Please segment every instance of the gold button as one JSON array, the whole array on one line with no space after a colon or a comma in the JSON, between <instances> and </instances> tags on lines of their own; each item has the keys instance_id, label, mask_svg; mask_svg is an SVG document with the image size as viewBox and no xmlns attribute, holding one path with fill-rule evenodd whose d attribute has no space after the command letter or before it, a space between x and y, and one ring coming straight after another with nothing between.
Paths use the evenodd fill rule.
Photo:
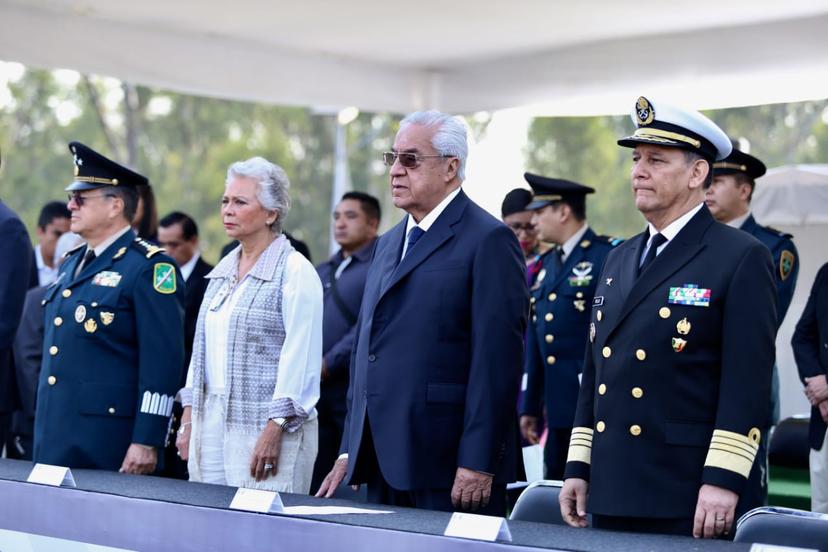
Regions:
<instances>
[{"instance_id":1,"label":"gold button","mask_svg":"<svg viewBox=\"0 0 828 552\"><path fill-rule=\"evenodd\" d=\"M578 298L582 298L583 296L583 292L580 292L580 291L576 293L576 297Z\"/></svg>"},{"instance_id":2,"label":"gold button","mask_svg":"<svg viewBox=\"0 0 828 552\"><path fill-rule=\"evenodd\" d=\"M670 317L671 313L670 309L667 307L662 307L659 311L659 316L664 319L666 319Z\"/></svg>"},{"instance_id":3,"label":"gold button","mask_svg":"<svg viewBox=\"0 0 828 552\"><path fill-rule=\"evenodd\" d=\"M602 421L598 421L596 425L596 429L599 433L604 431L605 429L605 423Z\"/></svg>"},{"instance_id":4,"label":"gold button","mask_svg":"<svg viewBox=\"0 0 828 552\"><path fill-rule=\"evenodd\" d=\"M550 334L548 334L545 336L545 340L547 344L551 344L554 340L554 336Z\"/></svg>"},{"instance_id":5,"label":"gold button","mask_svg":"<svg viewBox=\"0 0 828 552\"><path fill-rule=\"evenodd\" d=\"M640 361L644 361L646 358L646 352L642 349L638 349L635 354L636 354L636 358Z\"/></svg>"},{"instance_id":6,"label":"gold button","mask_svg":"<svg viewBox=\"0 0 828 552\"><path fill-rule=\"evenodd\" d=\"M57 380L55 376L49 376L47 379L48 384L53 386L54 385L56 384Z\"/></svg>"},{"instance_id":7,"label":"gold button","mask_svg":"<svg viewBox=\"0 0 828 552\"><path fill-rule=\"evenodd\" d=\"M610 347L609 346L605 346L602 351L602 354L604 358L608 358L611 356L612 352Z\"/></svg>"},{"instance_id":8,"label":"gold button","mask_svg":"<svg viewBox=\"0 0 828 552\"><path fill-rule=\"evenodd\" d=\"M66 289L62 292L62 296L65 298L67 298L71 296L72 292L70 289Z\"/></svg>"},{"instance_id":9,"label":"gold button","mask_svg":"<svg viewBox=\"0 0 828 552\"><path fill-rule=\"evenodd\" d=\"M601 310L598 310L596 313L596 319L600 322L602 319L603 318L603 314Z\"/></svg>"},{"instance_id":10,"label":"gold button","mask_svg":"<svg viewBox=\"0 0 828 552\"><path fill-rule=\"evenodd\" d=\"M551 365L552 365L556 362L556 358L553 356L551 355L547 357L547 363Z\"/></svg>"},{"instance_id":11,"label":"gold button","mask_svg":"<svg viewBox=\"0 0 828 552\"><path fill-rule=\"evenodd\" d=\"M58 347L53 345L53 346L50 347L49 351L52 356L56 355L58 352Z\"/></svg>"},{"instance_id":12,"label":"gold button","mask_svg":"<svg viewBox=\"0 0 828 552\"><path fill-rule=\"evenodd\" d=\"M600 384L598 388L598 392L600 395L604 395L606 392L606 385L602 383L603 384Z\"/></svg>"},{"instance_id":13,"label":"gold button","mask_svg":"<svg viewBox=\"0 0 828 552\"><path fill-rule=\"evenodd\" d=\"M57 326L61 326L63 322L63 319L59 316L54 319L54 325Z\"/></svg>"},{"instance_id":14,"label":"gold button","mask_svg":"<svg viewBox=\"0 0 828 552\"><path fill-rule=\"evenodd\" d=\"M108 411L110 415L111 414L115 414L116 411L114 407L109 407Z\"/></svg>"},{"instance_id":15,"label":"gold button","mask_svg":"<svg viewBox=\"0 0 828 552\"><path fill-rule=\"evenodd\" d=\"M555 301L557 297L557 293L553 292L548 295L548 300L551 301Z\"/></svg>"},{"instance_id":16,"label":"gold button","mask_svg":"<svg viewBox=\"0 0 828 552\"><path fill-rule=\"evenodd\" d=\"M643 390L639 387L634 387L631 392L633 397L637 399L640 399L643 395L644 394Z\"/></svg>"},{"instance_id":17,"label":"gold button","mask_svg":"<svg viewBox=\"0 0 828 552\"><path fill-rule=\"evenodd\" d=\"M545 321L549 322L553 320L554 317L552 313L547 313L544 318L545 318Z\"/></svg>"},{"instance_id":18,"label":"gold button","mask_svg":"<svg viewBox=\"0 0 828 552\"><path fill-rule=\"evenodd\" d=\"M634 436L639 436L641 433L641 427L638 425L632 425L630 428L630 433Z\"/></svg>"},{"instance_id":19,"label":"gold button","mask_svg":"<svg viewBox=\"0 0 828 552\"><path fill-rule=\"evenodd\" d=\"M96 302L92 302L91 304L91 308L92 306L93 308L98 306L98 303Z\"/></svg>"}]
</instances>

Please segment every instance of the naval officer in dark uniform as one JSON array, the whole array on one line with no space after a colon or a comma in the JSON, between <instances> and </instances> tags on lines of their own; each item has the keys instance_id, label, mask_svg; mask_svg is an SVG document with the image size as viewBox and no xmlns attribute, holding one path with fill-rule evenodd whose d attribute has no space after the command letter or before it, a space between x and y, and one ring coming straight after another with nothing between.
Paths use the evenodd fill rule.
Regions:
<instances>
[{"instance_id":1,"label":"naval officer in dark uniform","mask_svg":"<svg viewBox=\"0 0 828 552\"><path fill-rule=\"evenodd\" d=\"M117 164L76 141L68 145L74 157L75 176L68 188L71 229L88 242L66 255L57 281L48 288L43 300L45 314L44 352L38 390L35 425L34 461L71 467L116 470L128 473L151 473L156 469L159 448L164 448L173 401L179 383L183 359L183 322L180 277L174 261L159 248L137 238L129 225L137 204L136 186L148 184L146 178Z\"/></svg>"},{"instance_id":2,"label":"naval officer in dark uniform","mask_svg":"<svg viewBox=\"0 0 828 552\"><path fill-rule=\"evenodd\" d=\"M712 175L712 164L730 154L731 144L725 133L703 115L640 97L632 113L638 130L617 143L633 149L631 177L636 206L648 222L648 229L613 250L607 257L593 299L588 347L560 502L562 517L573 526L587 525L586 511L592 512L593 526L606 529L668 533L710 538L730 536L737 516L760 503L751 492L760 473L756 456L767 415L777 318L773 265L768 249L751 235L715 221L704 203L704 185Z\"/></svg>"},{"instance_id":3,"label":"naval officer in dark uniform","mask_svg":"<svg viewBox=\"0 0 828 552\"><path fill-rule=\"evenodd\" d=\"M607 255L620 241L598 236L589 225L586 218L586 195L594 192L593 188L563 179L549 178L526 172L525 178L532 188L533 198L527 209L534 212L532 222L542 241L556 245L542 257L542 268L530 290L531 320L528 333L524 368L526 387L521 406L521 433L528 443L539 443L538 426L545 406L548 431L544 451L545 479L562 479L579 390L579 379L588 335L589 313L599 273Z\"/></svg>"}]
</instances>

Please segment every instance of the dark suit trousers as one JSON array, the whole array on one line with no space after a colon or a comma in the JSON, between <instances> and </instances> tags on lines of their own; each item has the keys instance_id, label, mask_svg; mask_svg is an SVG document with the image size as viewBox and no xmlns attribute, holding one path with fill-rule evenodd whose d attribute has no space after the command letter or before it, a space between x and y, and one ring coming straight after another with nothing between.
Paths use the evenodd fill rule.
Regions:
<instances>
[{"instance_id":1,"label":"dark suit trousers","mask_svg":"<svg viewBox=\"0 0 828 552\"><path fill-rule=\"evenodd\" d=\"M571 432L571 428L560 428L548 427L547 438L544 450L545 474L545 479L562 480L566 463Z\"/></svg>"},{"instance_id":2,"label":"dark suit trousers","mask_svg":"<svg viewBox=\"0 0 828 552\"><path fill-rule=\"evenodd\" d=\"M346 400L348 380L342 382L322 383L321 396L317 405L319 429L318 434L318 454L315 462L311 486L311 494L315 494L324 479L330 471L339 455L339 449L343 435L345 419L347 412Z\"/></svg>"},{"instance_id":3,"label":"dark suit trousers","mask_svg":"<svg viewBox=\"0 0 828 552\"><path fill-rule=\"evenodd\" d=\"M8 444L10 449L12 413L0 413L0 453L2 453L3 447L4 445Z\"/></svg>"},{"instance_id":4,"label":"dark suit trousers","mask_svg":"<svg viewBox=\"0 0 828 552\"><path fill-rule=\"evenodd\" d=\"M451 512L459 510L453 506L451 499L451 489L434 489L403 491L395 489L387 483L381 473L377 460L369 423L367 416L361 445L358 457L360 462L359 473L364 474L367 481L367 502L393 506L406 507ZM506 485L493 483L489 504L484 508L480 509L473 513L495 516L506 516Z\"/></svg>"}]
</instances>

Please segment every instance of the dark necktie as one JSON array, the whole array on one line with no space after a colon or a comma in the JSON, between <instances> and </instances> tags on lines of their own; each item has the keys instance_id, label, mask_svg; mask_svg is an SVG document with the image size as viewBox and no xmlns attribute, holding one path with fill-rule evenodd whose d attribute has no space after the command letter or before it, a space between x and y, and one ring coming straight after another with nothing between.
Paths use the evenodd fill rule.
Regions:
<instances>
[{"instance_id":1,"label":"dark necktie","mask_svg":"<svg viewBox=\"0 0 828 552\"><path fill-rule=\"evenodd\" d=\"M667 241L666 237L660 233L657 233L652 239L650 247L639 268L639 274L643 273L646 268L654 261L658 253L658 248Z\"/></svg>"},{"instance_id":2,"label":"dark necktie","mask_svg":"<svg viewBox=\"0 0 828 552\"><path fill-rule=\"evenodd\" d=\"M95 249L88 249L84 257L75 274L77 276L85 267L89 266L89 264L93 262L96 256L94 250Z\"/></svg>"},{"instance_id":3,"label":"dark necktie","mask_svg":"<svg viewBox=\"0 0 828 552\"><path fill-rule=\"evenodd\" d=\"M558 246L553 253L554 257L554 272L553 279L556 279L560 274L563 267L563 250L562 246Z\"/></svg>"},{"instance_id":4,"label":"dark necktie","mask_svg":"<svg viewBox=\"0 0 828 552\"><path fill-rule=\"evenodd\" d=\"M412 249L419 240L426 232L421 228L415 225L408 233L408 242L406 251L406 255L408 255Z\"/></svg>"}]
</instances>

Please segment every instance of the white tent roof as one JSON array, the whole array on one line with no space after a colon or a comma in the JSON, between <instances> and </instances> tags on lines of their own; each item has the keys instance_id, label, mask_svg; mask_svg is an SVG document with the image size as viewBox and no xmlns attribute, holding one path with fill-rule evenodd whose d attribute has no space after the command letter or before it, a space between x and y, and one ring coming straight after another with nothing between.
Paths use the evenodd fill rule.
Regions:
<instances>
[{"instance_id":1,"label":"white tent roof","mask_svg":"<svg viewBox=\"0 0 828 552\"><path fill-rule=\"evenodd\" d=\"M802 226L812 224L828 224L828 164L805 164L784 166L771 169L762 178L758 179L751 205L752 210L758 220L767 225L791 225Z\"/></svg>"},{"instance_id":2,"label":"white tent roof","mask_svg":"<svg viewBox=\"0 0 828 552\"><path fill-rule=\"evenodd\" d=\"M669 95L674 102L709 108L828 97L828 0L670 0L592 0L584 3L559 0L517 0L510 2L478 0L421 0L405 3L374 0L330 1L237 0L230 2L195 0L0 0L0 59L49 68L68 68L196 94L296 105L354 105L362 109L402 112L429 106L460 113L533 105L534 112L554 115L628 112L633 98L641 94Z\"/></svg>"}]
</instances>

